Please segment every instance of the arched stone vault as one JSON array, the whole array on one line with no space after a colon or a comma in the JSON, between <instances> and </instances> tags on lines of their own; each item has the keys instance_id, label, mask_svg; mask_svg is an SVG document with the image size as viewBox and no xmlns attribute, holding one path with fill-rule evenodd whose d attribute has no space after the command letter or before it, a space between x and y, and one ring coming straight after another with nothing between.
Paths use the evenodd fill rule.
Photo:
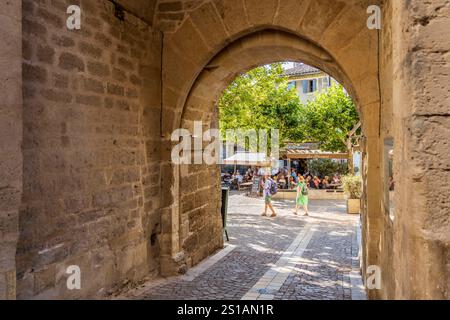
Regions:
<instances>
[{"instance_id":1,"label":"arched stone vault","mask_svg":"<svg viewBox=\"0 0 450 320\"><path fill-rule=\"evenodd\" d=\"M197 78L189 94L186 102L180 115L180 125L182 119L184 120L186 114L192 106L191 99L197 95L207 98L211 101L217 101L223 91L239 74L261 65L278 61L301 61L319 68L332 75L340 82L344 84L355 98L358 101L356 92L353 85L334 59L324 50L305 40L291 34L276 30L268 30L260 31L241 38L232 43L217 55L204 69Z\"/></svg>"},{"instance_id":2,"label":"arched stone vault","mask_svg":"<svg viewBox=\"0 0 450 320\"><path fill-rule=\"evenodd\" d=\"M175 128L191 128L193 121L203 120L207 128L214 119L214 111L217 100L224 89L237 75L259 65L279 61L301 61L319 68L330 74L345 86L355 100L363 122L363 132L367 139L366 166L373 168L365 178L365 191L375 195L365 203L365 216L370 220L370 247L364 251L378 251L380 206L378 196L380 192L380 175L378 163L380 97L378 83L378 33L366 27L368 1L290 1L279 10L274 1L252 2L230 1L208 1L189 15L174 33L165 36L163 70L163 103L165 110L162 121L164 177L172 177L163 184L171 187L163 194L163 242L161 262L163 274L170 274L200 261L222 245L220 218L219 174L216 166L173 166L170 162L170 135ZM376 262L377 254L367 254L371 264ZM242 10L245 14L236 15L239 5L243 5ZM299 19L292 19L292 12L297 12Z\"/></svg>"}]
</instances>

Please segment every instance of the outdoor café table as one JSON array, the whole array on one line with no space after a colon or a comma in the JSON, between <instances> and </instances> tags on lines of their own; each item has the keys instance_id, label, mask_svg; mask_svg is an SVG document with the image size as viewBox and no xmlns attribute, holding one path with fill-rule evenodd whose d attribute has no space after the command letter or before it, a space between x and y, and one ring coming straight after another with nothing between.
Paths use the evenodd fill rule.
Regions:
<instances>
[{"instance_id":1,"label":"outdoor caf\u00e9 table","mask_svg":"<svg viewBox=\"0 0 450 320\"><path fill-rule=\"evenodd\" d=\"M339 186L340 188L342 184L338 183L332 183L327 186L331 189L335 189L334 190L339 188Z\"/></svg>"},{"instance_id":2,"label":"outdoor caf\u00e9 table","mask_svg":"<svg viewBox=\"0 0 450 320\"><path fill-rule=\"evenodd\" d=\"M240 186L241 190L243 187L244 189L249 188L250 190L251 186L252 188L253 182L244 182L246 183L241 183Z\"/></svg>"}]
</instances>

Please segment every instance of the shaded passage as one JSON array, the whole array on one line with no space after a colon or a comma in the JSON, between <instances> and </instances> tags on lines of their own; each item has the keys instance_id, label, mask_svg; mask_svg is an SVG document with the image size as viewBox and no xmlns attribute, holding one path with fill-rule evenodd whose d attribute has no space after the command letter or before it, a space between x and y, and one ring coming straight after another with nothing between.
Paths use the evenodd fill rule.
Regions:
<instances>
[{"instance_id":1,"label":"shaded passage","mask_svg":"<svg viewBox=\"0 0 450 320\"><path fill-rule=\"evenodd\" d=\"M345 203L341 201L314 201L311 206L311 217L295 216L292 212L293 203L289 201L274 202L280 217L273 219L260 217L263 200L250 198L240 194L235 194L230 197L229 216L229 228L230 242L223 251L190 270L187 275L149 282L120 296L120 298L137 299L261 299L352 299L352 289L349 276L352 270L352 253L357 256L357 247L355 233L358 217L345 214Z\"/></svg>"}]
</instances>

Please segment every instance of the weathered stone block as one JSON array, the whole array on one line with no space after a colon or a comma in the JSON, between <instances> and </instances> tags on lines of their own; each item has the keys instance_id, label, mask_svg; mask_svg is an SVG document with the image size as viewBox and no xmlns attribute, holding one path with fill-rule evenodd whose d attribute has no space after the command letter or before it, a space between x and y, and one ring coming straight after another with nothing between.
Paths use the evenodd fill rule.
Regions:
<instances>
[{"instance_id":1,"label":"weathered stone block","mask_svg":"<svg viewBox=\"0 0 450 320\"><path fill-rule=\"evenodd\" d=\"M50 64L53 64L54 59L55 51L52 47L46 46L38 46L37 51L37 56L39 61L42 62Z\"/></svg>"},{"instance_id":2,"label":"weathered stone block","mask_svg":"<svg viewBox=\"0 0 450 320\"><path fill-rule=\"evenodd\" d=\"M41 7L39 7L37 11L39 17L43 19L47 25L51 25L55 28L63 28L65 25L62 17L47 10Z\"/></svg>"},{"instance_id":3,"label":"weathered stone block","mask_svg":"<svg viewBox=\"0 0 450 320\"><path fill-rule=\"evenodd\" d=\"M117 61L119 66L123 67L124 68L129 71L133 71L134 69L134 64L129 60L123 57L119 57Z\"/></svg>"},{"instance_id":4,"label":"weathered stone block","mask_svg":"<svg viewBox=\"0 0 450 320\"><path fill-rule=\"evenodd\" d=\"M34 294L38 294L44 291L53 287L54 287L55 283L55 266L53 265L42 270L34 272Z\"/></svg>"},{"instance_id":5,"label":"weathered stone block","mask_svg":"<svg viewBox=\"0 0 450 320\"><path fill-rule=\"evenodd\" d=\"M59 91L51 89L45 89L40 92L43 97L48 100L54 102L71 103L72 99L73 98L71 94L65 91Z\"/></svg>"},{"instance_id":6,"label":"weathered stone block","mask_svg":"<svg viewBox=\"0 0 450 320\"><path fill-rule=\"evenodd\" d=\"M158 4L158 7L159 11L163 12L166 11L181 11L183 8L183 3L180 1L176 1L178 2L163 2Z\"/></svg>"},{"instance_id":7,"label":"weathered stone block","mask_svg":"<svg viewBox=\"0 0 450 320\"><path fill-rule=\"evenodd\" d=\"M102 56L102 49L93 45L90 43L82 41L82 42L79 43L79 47L80 51L83 55L86 55L91 57L95 59L100 59Z\"/></svg>"},{"instance_id":8,"label":"weathered stone block","mask_svg":"<svg viewBox=\"0 0 450 320\"><path fill-rule=\"evenodd\" d=\"M77 56L71 53L62 53L59 58L59 66L61 69L70 71L73 70L83 71L85 70L85 66L83 60Z\"/></svg>"},{"instance_id":9,"label":"weathered stone block","mask_svg":"<svg viewBox=\"0 0 450 320\"><path fill-rule=\"evenodd\" d=\"M108 94L110 94L120 96L124 96L125 94L125 88L122 86L110 83L108 83L107 86L107 90Z\"/></svg>"},{"instance_id":10,"label":"weathered stone block","mask_svg":"<svg viewBox=\"0 0 450 320\"><path fill-rule=\"evenodd\" d=\"M193 196L187 196L183 198L181 202L181 212L184 213L188 212L194 209L195 207L195 200Z\"/></svg>"},{"instance_id":11,"label":"weathered stone block","mask_svg":"<svg viewBox=\"0 0 450 320\"><path fill-rule=\"evenodd\" d=\"M274 20L275 24L292 30L297 30L299 26L302 22L304 18L308 8L312 0L305 0L301 1L295 0L284 0L282 6L279 6L277 13Z\"/></svg>"},{"instance_id":12,"label":"weathered stone block","mask_svg":"<svg viewBox=\"0 0 450 320\"><path fill-rule=\"evenodd\" d=\"M236 17L242 14L245 10L244 4L244 0L214 0L214 4L227 30L230 35L234 36L243 30L247 29L249 27L248 23L246 19L236 19Z\"/></svg>"},{"instance_id":13,"label":"weathered stone block","mask_svg":"<svg viewBox=\"0 0 450 320\"><path fill-rule=\"evenodd\" d=\"M24 18L23 21L23 30L24 32L39 38L43 38L45 37L47 33L47 29L44 25L34 21Z\"/></svg>"},{"instance_id":14,"label":"weathered stone block","mask_svg":"<svg viewBox=\"0 0 450 320\"><path fill-rule=\"evenodd\" d=\"M268 25L272 24L277 9L277 5L278 5L276 0L245 0L246 13L247 13L250 24L255 26L262 25Z\"/></svg>"},{"instance_id":15,"label":"weathered stone block","mask_svg":"<svg viewBox=\"0 0 450 320\"><path fill-rule=\"evenodd\" d=\"M187 251L188 252L193 252L198 245L198 235L196 234L191 234L188 238L184 240L183 245L183 249Z\"/></svg>"},{"instance_id":16,"label":"weathered stone block","mask_svg":"<svg viewBox=\"0 0 450 320\"><path fill-rule=\"evenodd\" d=\"M54 73L53 76L53 84L56 88L63 89L67 89L69 85L69 77L65 75Z\"/></svg>"},{"instance_id":17,"label":"weathered stone block","mask_svg":"<svg viewBox=\"0 0 450 320\"><path fill-rule=\"evenodd\" d=\"M101 106L101 99L99 96L87 95L83 95L79 94L81 95L77 95L75 99L76 103L84 105L93 106L97 106L97 107Z\"/></svg>"},{"instance_id":18,"label":"weathered stone block","mask_svg":"<svg viewBox=\"0 0 450 320\"><path fill-rule=\"evenodd\" d=\"M180 181L181 185L180 185L183 192L187 194L196 191L198 188L198 176L196 175L190 175L190 176L182 178L181 179Z\"/></svg>"},{"instance_id":19,"label":"weathered stone block","mask_svg":"<svg viewBox=\"0 0 450 320\"><path fill-rule=\"evenodd\" d=\"M23 67L23 77L25 81L35 82L39 82L42 83L47 81L47 72L45 68L38 66L32 65L24 62Z\"/></svg>"},{"instance_id":20,"label":"weathered stone block","mask_svg":"<svg viewBox=\"0 0 450 320\"><path fill-rule=\"evenodd\" d=\"M106 77L110 75L110 67L106 64L98 62L89 61L87 65L88 72L95 76L104 77Z\"/></svg>"},{"instance_id":21,"label":"weathered stone block","mask_svg":"<svg viewBox=\"0 0 450 320\"><path fill-rule=\"evenodd\" d=\"M102 82L91 78L83 78L83 87L85 91L88 91L97 93L102 94L104 93L104 86Z\"/></svg>"},{"instance_id":22,"label":"weathered stone block","mask_svg":"<svg viewBox=\"0 0 450 320\"><path fill-rule=\"evenodd\" d=\"M61 35L61 36L53 34L51 38L51 43L58 46L65 47L71 47L75 46L75 41L71 38L67 36Z\"/></svg>"},{"instance_id":23,"label":"weathered stone block","mask_svg":"<svg viewBox=\"0 0 450 320\"><path fill-rule=\"evenodd\" d=\"M125 72L125 71L122 70L117 68L114 68L112 72L113 79L121 82L125 82L127 80L127 76Z\"/></svg>"},{"instance_id":24,"label":"weathered stone block","mask_svg":"<svg viewBox=\"0 0 450 320\"><path fill-rule=\"evenodd\" d=\"M225 29L220 17L212 3L206 3L195 11L191 14L191 18L194 24L202 34L202 38L205 39L207 45L214 51L220 49L223 45L223 43L228 36Z\"/></svg>"},{"instance_id":25,"label":"weathered stone block","mask_svg":"<svg viewBox=\"0 0 450 320\"><path fill-rule=\"evenodd\" d=\"M450 170L449 138L450 136L450 117L415 117L412 123L411 131L413 138L411 149L411 158L418 162L422 168L426 170L435 169Z\"/></svg>"}]
</instances>

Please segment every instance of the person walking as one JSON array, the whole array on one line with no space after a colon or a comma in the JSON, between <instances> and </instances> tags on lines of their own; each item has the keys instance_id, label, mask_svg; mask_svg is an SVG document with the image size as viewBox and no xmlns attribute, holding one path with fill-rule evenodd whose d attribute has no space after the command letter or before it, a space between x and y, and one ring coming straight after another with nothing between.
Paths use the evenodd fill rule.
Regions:
<instances>
[{"instance_id":1,"label":"person walking","mask_svg":"<svg viewBox=\"0 0 450 320\"><path fill-rule=\"evenodd\" d=\"M272 205L272 192L273 186L276 182L275 181L271 179L269 171L268 173L267 171L264 175L262 183L263 183L263 195L265 202L265 209L262 215L263 216L267 216L267 211L269 207L273 214L269 217L274 218L277 216L277 215Z\"/></svg>"},{"instance_id":2,"label":"person walking","mask_svg":"<svg viewBox=\"0 0 450 320\"><path fill-rule=\"evenodd\" d=\"M297 187L297 193L296 202L295 215L298 215L298 210L301 205L305 211L305 216L309 216L308 209L308 187L303 176L299 176L299 181Z\"/></svg>"}]
</instances>

